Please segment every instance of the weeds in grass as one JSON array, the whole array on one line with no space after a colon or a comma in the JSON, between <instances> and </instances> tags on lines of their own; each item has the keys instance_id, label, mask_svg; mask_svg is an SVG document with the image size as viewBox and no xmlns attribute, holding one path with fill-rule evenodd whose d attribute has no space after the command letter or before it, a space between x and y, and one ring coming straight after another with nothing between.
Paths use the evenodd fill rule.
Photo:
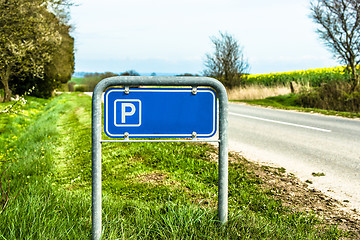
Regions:
<instances>
[{"instance_id":1,"label":"weeds in grass","mask_svg":"<svg viewBox=\"0 0 360 240\"><path fill-rule=\"evenodd\" d=\"M9 177L8 170L10 169L11 165L10 165L2 171L0 178L0 193L1 197L0 202L0 216L5 210L12 202L13 201L23 192L27 185L23 184L21 184L20 188L11 189L11 180Z\"/></svg>"}]
</instances>

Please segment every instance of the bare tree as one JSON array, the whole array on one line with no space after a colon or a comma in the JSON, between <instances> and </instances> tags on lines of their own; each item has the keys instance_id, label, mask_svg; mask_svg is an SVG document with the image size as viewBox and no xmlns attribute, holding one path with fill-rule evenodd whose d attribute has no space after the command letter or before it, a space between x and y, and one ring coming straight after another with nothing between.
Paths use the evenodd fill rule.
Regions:
<instances>
[{"instance_id":1,"label":"bare tree","mask_svg":"<svg viewBox=\"0 0 360 240\"><path fill-rule=\"evenodd\" d=\"M319 24L321 27L317 29L317 32L326 45L333 54L341 63L346 65L350 73L353 92L359 84L359 75L357 68L360 62L360 0L315 0L311 2L311 16L315 23Z\"/></svg>"},{"instance_id":2,"label":"bare tree","mask_svg":"<svg viewBox=\"0 0 360 240\"><path fill-rule=\"evenodd\" d=\"M214 52L211 54L206 54L206 59L204 65L208 68L204 71L204 75L214 77L221 81L226 87L231 88L235 86L240 85L241 77L249 70L249 65L243 54L243 48L239 44L237 40L231 35L226 33L219 32L219 37L212 36L210 39L214 45Z\"/></svg>"}]
</instances>

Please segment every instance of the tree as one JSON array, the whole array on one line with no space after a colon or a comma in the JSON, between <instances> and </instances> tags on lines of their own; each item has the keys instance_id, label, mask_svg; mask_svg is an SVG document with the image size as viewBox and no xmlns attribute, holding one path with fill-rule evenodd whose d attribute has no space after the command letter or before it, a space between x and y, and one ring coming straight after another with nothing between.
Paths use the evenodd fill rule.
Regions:
<instances>
[{"instance_id":1,"label":"tree","mask_svg":"<svg viewBox=\"0 0 360 240\"><path fill-rule=\"evenodd\" d=\"M120 74L120 76L140 76L140 74L134 70L129 70L127 71L126 71Z\"/></svg>"},{"instance_id":2,"label":"tree","mask_svg":"<svg viewBox=\"0 0 360 240\"><path fill-rule=\"evenodd\" d=\"M87 86L87 90L85 91L89 91L92 92L97 84L102 80L106 78L117 76L119 75L111 72L106 72L104 73L89 73L85 74L83 79L81 82L82 85L86 85Z\"/></svg>"},{"instance_id":3,"label":"tree","mask_svg":"<svg viewBox=\"0 0 360 240\"><path fill-rule=\"evenodd\" d=\"M206 54L206 59L204 65L208 68L204 71L204 75L214 77L221 81L227 88L232 88L235 86L240 85L241 77L249 70L249 65L243 54L243 48L239 44L237 40L230 34L226 33L219 32L220 36L219 38L214 36L210 38L215 48L213 54Z\"/></svg>"},{"instance_id":4,"label":"tree","mask_svg":"<svg viewBox=\"0 0 360 240\"><path fill-rule=\"evenodd\" d=\"M198 77L199 75L198 74L184 73L183 74L179 74L175 76L184 77Z\"/></svg>"},{"instance_id":5,"label":"tree","mask_svg":"<svg viewBox=\"0 0 360 240\"><path fill-rule=\"evenodd\" d=\"M67 83L71 78L72 74L74 71L74 39L70 35L71 27L62 23L54 14L48 12L47 20L48 24L52 23L54 29L60 34L61 42L52 48L48 49L48 53L51 57L49 61L44 64L43 76L34 76L30 73L24 71L22 75L18 74L12 80L11 89L14 95L15 94L23 95L29 88L35 87L31 94L32 95L38 97L50 97L55 89L61 86L61 84Z\"/></svg>"},{"instance_id":6,"label":"tree","mask_svg":"<svg viewBox=\"0 0 360 240\"><path fill-rule=\"evenodd\" d=\"M359 85L359 75L357 68L360 62L360 0L317 0L311 2L311 16L315 22L321 26L317 30L317 32L328 48L341 63L346 65L351 77L352 91Z\"/></svg>"},{"instance_id":7,"label":"tree","mask_svg":"<svg viewBox=\"0 0 360 240\"><path fill-rule=\"evenodd\" d=\"M5 92L4 101L10 101L11 93L9 82L14 74L14 72L20 69L33 69L34 73L35 74L39 73L42 68L35 60L36 55L34 53L38 50L33 38L32 33L37 32L36 16L38 12L39 3L34 4L28 0L21 2L18 0L9 0L5 1L1 1L0 12L0 78Z\"/></svg>"},{"instance_id":8,"label":"tree","mask_svg":"<svg viewBox=\"0 0 360 240\"><path fill-rule=\"evenodd\" d=\"M44 0L0 0L0 80L5 94L4 101L9 101L11 96L11 90L18 92L25 91L24 86L31 88L36 85L43 86L35 91L40 91L51 92L59 81L65 81L63 76L69 77L73 71L73 40L69 34L69 27L62 22L55 14L49 11L49 2L55 4L55 0L50 1ZM58 70L60 65L67 65L67 69ZM66 57L58 58L66 52ZM58 1L58 3L66 1Z\"/></svg>"},{"instance_id":9,"label":"tree","mask_svg":"<svg viewBox=\"0 0 360 240\"><path fill-rule=\"evenodd\" d=\"M55 15L60 21L63 25L69 25L68 23L70 19L70 14L69 14L71 5L72 6L77 6L70 0L48 0L48 6L51 10L51 12L55 14Z\"/></svg>"}]
</instances>

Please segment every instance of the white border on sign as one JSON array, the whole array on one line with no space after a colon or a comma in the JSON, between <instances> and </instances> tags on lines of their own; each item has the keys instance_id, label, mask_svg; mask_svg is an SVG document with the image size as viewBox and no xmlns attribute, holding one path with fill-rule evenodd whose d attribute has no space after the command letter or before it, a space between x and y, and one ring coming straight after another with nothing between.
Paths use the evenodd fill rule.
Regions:
<instances>
[{"instance_id":1,"label":"white border on sign","mask_svg":"<svg viewBox=\"0 0 360 240\"><path fill-rule=\"evenodd\" d=\"M199 138L204 137L210 137L214 135L216 130L216 123L217 125L216 118L217 113L216 110L217 98L214 92L214 90L210 89L199 89L198 88L197 93L202 92L211 94L213 98L213 127L211 133L207 134L197 134L198 139ZM192 137L192 133L186 134L173 134L169 133L171 134L130 134L132 138L133 137L145 138L148 137L169 137L169 138L173 137L177 137L181 138L182 137L186 137L190 138ZM193 89L149 89L143 88L145 89L131 89L130 93L131 95L131 92L187 92L191 93ZM112 92L124 92L124 88L120 89L111 89L110 91L106 92L105 99L106 97L106 105L105 103L106 112L108 112L108 95ZM105 131L108 136L121 138L124 137L124 134L111 134L108 130L108 124L106 124L105 123L106 127ZM105 120L109 121L107 116Z\"/></svg>"}]
</instances>

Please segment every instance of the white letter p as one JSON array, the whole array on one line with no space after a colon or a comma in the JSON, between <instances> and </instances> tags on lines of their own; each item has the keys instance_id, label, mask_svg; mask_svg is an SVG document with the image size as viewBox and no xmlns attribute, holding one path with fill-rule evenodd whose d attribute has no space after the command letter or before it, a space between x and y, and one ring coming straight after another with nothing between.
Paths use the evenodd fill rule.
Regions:
<instances>
[{"instance_id":1,"label":"white letter p","mask_svg":"<svg viewBox=\"0 0 360 240\"><path fill-rule=\"evenodd\" d=\"M136 109L135 105L131 103L121 103L121 111L122 115L121 113L122 118L121 119L121 123L125 123L126 119L124 119L128 116L133 116L136 110ZM127 113L126 108L130 108L132 109L128 112Z\"/></svg>"}]
</instances>

